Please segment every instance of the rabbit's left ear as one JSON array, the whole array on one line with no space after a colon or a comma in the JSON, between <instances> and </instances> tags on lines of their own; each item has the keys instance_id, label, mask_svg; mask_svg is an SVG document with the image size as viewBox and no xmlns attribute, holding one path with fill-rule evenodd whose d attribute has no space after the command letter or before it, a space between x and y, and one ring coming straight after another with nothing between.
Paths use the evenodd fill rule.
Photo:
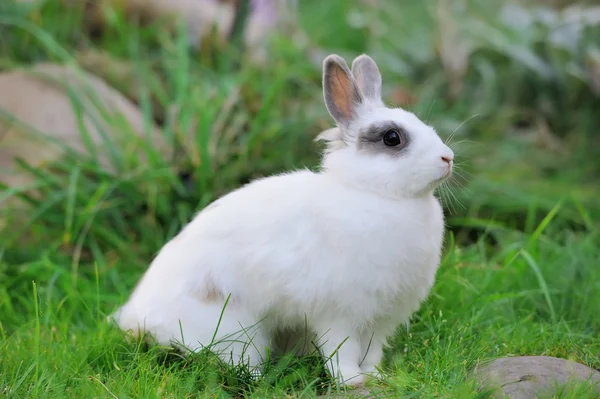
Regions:
<instances>
[{"instance_id":1,"label":"rabbit's left ear","mask_svg":"<svg viewBox=\"0 0 600 399\"><path fill-rule=\"evenodd\" d=\"M329 112L339 125L348 126L352 120L356 118L356 112L358 107L363 101L363 97L353 76L344 59L336 55L330 55L325 59L323 67L323 86L325 103Z\"/></svg>"},{"instance_id":2,"label":"rabbit's left ear","mask_svg":"<svg viewBox=\"0 0 600 399\"><path fill-rule=\"evenodd\" d=\"M354 59L352 66L352 73L364 97L373 102L382 102L381 98L382 78L378 67L373 59L367 55L363 54Z\"/></svg>"}]
</instances>

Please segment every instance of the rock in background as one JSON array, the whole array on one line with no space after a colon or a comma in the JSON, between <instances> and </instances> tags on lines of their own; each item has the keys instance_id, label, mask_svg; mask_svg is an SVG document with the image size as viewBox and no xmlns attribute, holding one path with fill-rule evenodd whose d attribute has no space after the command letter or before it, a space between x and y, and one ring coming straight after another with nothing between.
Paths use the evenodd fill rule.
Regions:
<instances>
[{"instance_id":1,"label":"rock in background","mask_svg":"<svg viewBox=\"0 0 600 399\"><path fill-rule=\"evenodd\" d=\"M292 34L298 31L296 23L295 12L297 0L141 0L99 0L98 4L94 11L96 23L102 22L107 9L121 9L129 17L148 21L157 20L177 22L184 21L187 25L190 43L197 48L201 46L203 40L215 32L220 40L227 42L232 41L234 35L239 34L246 49L249 59L258 63L266 61L268 53L267 48L269 38L274 33L283 34L287 33Z\"/></svg>"},{"instance_id":2,"label":"rock in background","mask_svg":"<svg viewBox=\"0 0 600 399\"><path fill-rule=\"evenodd\" d=\"M144 158L144 141L167 158L172 153L152 121L146 121L140 110L130 101L99 78L83 71L56 64L42 63L27 69L17 69L0 73L0 111L0 182L12 188L24 187L34 181L32 174L18 167L16 160L20 159L32 167L40 168L58 161L67 153L67 147L83 154L97 154L99 164L109 171L115 171L115 166L110 159L105 147L107 141L114 144L123 154L132 151ZM86 145L86 133L91 141Z\"/></svg>"},{"instance_id":3,"label":"rock in background","mask_svg":"<svg viewBox=\"0 0 600 399\"><path fill-rule=\"evenodd\" d=\"M109 171L115 172L105 145L112 142L119 150L127 152L142 143L123 142L122 138L132 138L122 130L131 130L134 136L143 137L149 133L152 148L157 148L165 158L173 153L165 143L154 121L146 121L135 103L138 81L134 71L128 63L116 66L114 60L101 52L90 50L74 56L88 72L58 64L46 63L0 72L0 182L11 189L20 191L35 181L34 174L19 166L17 161L21 160L33 168L44 168L58 162L70 149L83 155L96 154L100 165ZM187 24L191 44L198 49L204 40L211 40L215 37L227 44L236 41L241 44L246 59L258 63L267 61L269 39L273 33L298 31L295 22L295 0L99 0L84 4L90 24L102 26L113 11L122 10L127 18L139 21L164 22L165 30L171 31L176 23L182 21ZM125 79L130 86L120 92L111 86L123 76L104 81L116 69L120 73L126 70L133 72L132 79ZM82 7L80 0L61 0L68 6ZM6 207L11 196L0 196L0 208ZM96 107L97 98L108 113L109 117ZM35 7L39 0L17 0ZM85 132L89 135L90 141L86 143ZM108 58L111 68L105 67Z\"/></svg>"},{"instance_id":4,"label":"rock in background","mask_svg":"<svg viewBox=\"0 0 600 399\"><path fill-rule=\"evenodd\" d=\"M475 368L475 377L483 390L493 390L493 398L525 399L535 399L541 397L556 397L557 390L573 388L569 383L590 383L589 389L600 397L600 372L578 363L563 359L544 356L519 356L517 357L501 358Z\"/></svg>"}]
</instances>

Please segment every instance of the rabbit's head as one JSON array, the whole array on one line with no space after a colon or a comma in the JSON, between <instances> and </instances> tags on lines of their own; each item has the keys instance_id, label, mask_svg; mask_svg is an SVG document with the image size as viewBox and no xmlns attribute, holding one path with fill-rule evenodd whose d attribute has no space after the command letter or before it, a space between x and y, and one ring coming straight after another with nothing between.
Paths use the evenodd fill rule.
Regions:
<instances>
[{"instance_id":1,"label":"rabbit's head","mask_svg":"<svg viewBox=\"0 0 600 399\"><path fill-rule=\"evenodd\" d=\"M387 108L381 98L382 77L374 60L366 55L359 56L353 62L351 71L342 57L331 55L325 59L323 66L323 85L325 102L329 112L338 126L322 133L317 139L327 141L327 149L322 163L324 171L347 183L392 197L413 197L430 193L451 174L454 155L451 149L444 144L434 129L424 123L412 113L399 108Z\"/></svg>"}]
</instances>

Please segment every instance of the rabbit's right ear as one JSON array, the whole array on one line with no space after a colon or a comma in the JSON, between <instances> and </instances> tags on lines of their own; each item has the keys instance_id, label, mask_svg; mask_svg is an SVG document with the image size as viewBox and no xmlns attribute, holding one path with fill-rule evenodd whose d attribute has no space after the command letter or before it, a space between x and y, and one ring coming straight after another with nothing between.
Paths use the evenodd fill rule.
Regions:
<instances>
[{"instance_id":1,"label":"rabbit's right ear","mask_svg":"<svg viewBox=\"0 0 600 399\"><path fill-rule=\"evenodd\" d=\"M323 69L323 87L326 106L331 116L335 119L338 124L346 126L356 117L356 108L362 103L363 99L362 95L355 80L344 59L337 55L330 55L324 60Z\"/></svg>"},{"instance_id":2,"label":"rabbit's right ear","mask_svg":"<svg viewBox=\"0 0 600 399\"><path fill-rule=\"evenodd\" d=\"M382 79L381 74L376 63L372 58L365 54L363 54L354 59L351 70L357 84L365 98L376 103L382 103L381 97Z\"/></svg>"}]
</instances>

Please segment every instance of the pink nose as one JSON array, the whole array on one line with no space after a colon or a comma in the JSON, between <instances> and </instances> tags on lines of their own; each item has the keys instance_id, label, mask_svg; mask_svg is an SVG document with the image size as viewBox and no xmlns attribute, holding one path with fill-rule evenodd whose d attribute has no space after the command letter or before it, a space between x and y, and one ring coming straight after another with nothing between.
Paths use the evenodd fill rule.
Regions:
<instances>
[{"instance_id":1,"label":"pink nose","mask_svg":"<svg viewBox=\"0 0 600 399\"><path fill-rule=\"evenodd\" d=\"M449 166L453 160L453 157L451 156L442 156L441 158L443 162L447 163Z\"/></svg>"}]
</instances>

